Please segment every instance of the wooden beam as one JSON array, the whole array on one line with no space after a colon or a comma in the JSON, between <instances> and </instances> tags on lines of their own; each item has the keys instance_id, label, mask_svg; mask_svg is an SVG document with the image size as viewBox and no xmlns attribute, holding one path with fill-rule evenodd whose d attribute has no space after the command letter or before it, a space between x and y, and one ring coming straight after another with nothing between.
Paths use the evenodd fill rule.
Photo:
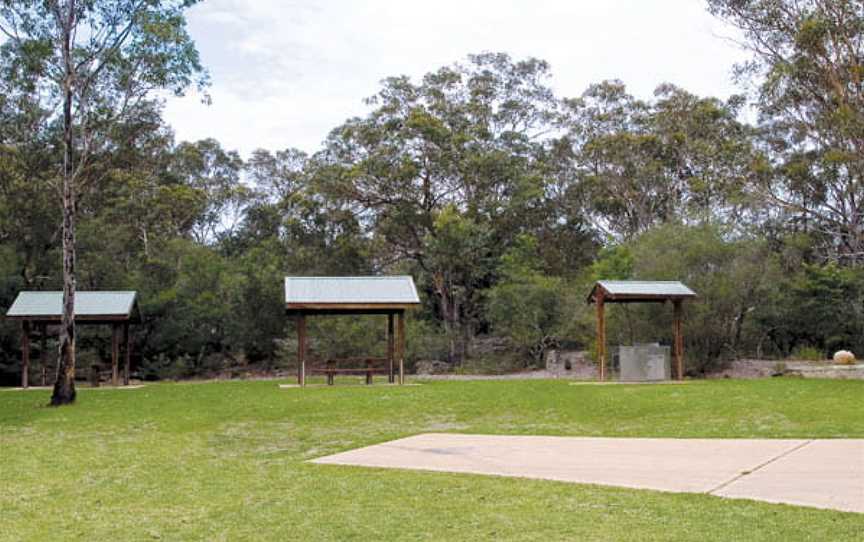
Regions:
<instances>
[{"instance_id":1,"label":"wooden beam","mask_svg":"<svg viewBox=\"0 0 864 542\"><path fill-rule=\"evenodd\" d=\"M305 386L305 367L306 345L306 320L305 315L301 314L296 318L298 346L297 356L298 368L298 385Z\"/></svg>"},{"instance_id":2,"label":"wooden beam","mask_svg":"<svg viewBox=\"0 0 864 542\"><path fill-rule=\"evenodd\" d=\"M694 295L666 295L644 294L610 294L606 293L604 297L606 303L642 302L655 302L664 303L668 301L674 301L678 300L691 299L697 297Z\"/></svg>"},{"instance_id":3,"label":"wooden beam","mask_svg":"<svg viewBox=\"0 0 864 542\"><path fill-rule=\"evenodd\" d=\"M599 365L599 381L606 381L606 337L605 314L605 300L602 290L600 290L595 300L597 313L596 347Z\"/></svg>"},{"instance_id":4,"label":"wooden beam","mask_svg":"<svg viewBox=\"0 0 864 542\"><path fill-rule=\"evenodd\" d=\"M390 312L387 316L387 349L388 371L388 382L392 384L395 380L394 361L394 351L395 347L394 340L394 314Z\"/></svg>"},{"instance_id":5,"label":"wooden beam","mask_svg":"<svg viewBox=\"0 0 864 542\"><path fill-rule=\"evenodd\" d=\"M22 335L21 342L22 354L21 377L21 384L22 388L29 388L30 352L30 331L31 325L29 321L22 321Z\"/></svg>"},{"instance_id":6,"label":"wooden beam","mask_svg":"<svg viewBox=\"0 0 864 542\"><path fill-rule=\"evenodd\" d=\"M118 322L127 321L131 320L129 315L83 315L75 314L75 320L76 324L80 323L85 324L108 324ZM43 322L58 325L61 323L61 315L13 315L2 317L7 320L14 320L29 321L35 323L41 323Z\"/></svg>"},{"instance_id":7,"label":"wooden beam","mask_svg":"<svg viewBox=\"0 0 864 542\"><path fill-rule=\"evenodd\" d=\"M130 326L128 322L123 325L124 343L125 343L124 352L124 376L123 381L125 386L129 386L130 376L131 354L131 343Z\"/></svg>"},{"instance_id":8,"label":"wooden beam","mask_svg":"<svg viewBox=\"0 0 864 542\"><path fill-rule=\"evenodd\" d=\"M675 300L673 305L674 309L673 326L674 344L676 368L676 375L678 380L683 380L684 374L684 358L682 312L682 300Z\"/></svg>"},{"instance_id":9,"label":"wooden beam","mask_svg":"<svg viewBox=\"0 0 864 542\"><path fill-rule=\"evenodd\" d=\"M397 336L396 353L398 362L399 380L400 385L404 385L404 363L405 341L405 311L400 311L397 315Z\"/></svg>"},{"instance_id":10,"label":"wooden beam","mask_svg":"<svg viewBox=\"0 0 864 542\"><path fill-rule=\"evenodd\" d=\"M287 308L285 314L290 317L295 317L302 314L307 316L328 315L385 315L400 311L404 309L398 307L376 308L352 308L304 308L300 309L292 308Z\"/></svg>"},{"instance_id":11,"label":"wooden beam","mask_svg":"<svg viewBox=\"0 0 864 542\"><path fill-rule=\"evenodd\" d=\"M418 307L420 303L286 303L286 310L290 311L294 310L305 311L321 310L326 311L388 311L412 309Z\"/></svg>"},{"instance_id":12,"label":"wooden beam","mask_svg":"<svg viewBox=\"0 0 864 542\"><path fill-rule=\"evenodd\" d=\"M116 324L112 326L112 344L111 342L112 350L112 386L119 386L119 357L120 327Z\"/></svg>"}]
</instances>

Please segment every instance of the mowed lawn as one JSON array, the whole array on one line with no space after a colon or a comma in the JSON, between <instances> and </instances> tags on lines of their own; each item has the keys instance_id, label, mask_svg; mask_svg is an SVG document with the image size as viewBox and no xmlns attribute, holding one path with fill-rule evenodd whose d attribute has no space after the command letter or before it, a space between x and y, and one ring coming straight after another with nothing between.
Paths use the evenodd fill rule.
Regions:
<instances>
[{"instance_id":1,"label":"mowed lawn","mask_svg":"<svg viewBox=\"0 0 864 542\"><path fill-rule=\"evenodd\" d=\"M348 386L279 389L275 381L154 384L131 390L81 390L75 407L48 409L48 391L0 391L0 540L611 540L864 540L864 515L713 497L506 478L306 464L310 458L423 432L662 437L864 438L864 382L775 379L757 381L706 381L668 385L570 385L565 381L426 382L415 386Z\"/></svg>"}]
</instances>

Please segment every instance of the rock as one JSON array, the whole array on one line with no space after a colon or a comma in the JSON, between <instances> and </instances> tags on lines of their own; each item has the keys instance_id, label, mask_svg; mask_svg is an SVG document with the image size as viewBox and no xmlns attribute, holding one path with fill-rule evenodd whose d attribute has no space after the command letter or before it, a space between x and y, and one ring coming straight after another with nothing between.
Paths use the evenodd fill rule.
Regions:
<instances>
[{"instance_id":1,"label":"rock","mask_svg":"<svg viewBox=\"0 0 864 542\"><path fill-rule=\"evenodd\" d=\"M513 350L512 342L508 337L486 336L481 337L474 337L470 346L471 356L497 355L509 352Z\"/></svg>"},{"instance_id":2,"label":"rock","mask_svg":"<svg viewBox=\"0 0 864 542\"><path fill-rule=\"evenodd\" d=\"M855 354L851 352L846 350L841 350L836 352L833 356L834 363L842 365L852 365L856 363L856 359Z\"/></svg>"},{"instance_id":3,"label":"rock","mask_svg":"<svg viewBox=\"0 0 864 542\"><path fill-rule=\"evenodd\" d=\"M548 350L545 355L545 365L546 371L552 375L579 378L592 378L596 370L596 364L591 361L589 357L589 352L582 350L573 351L567 350Z\"/></svg>"}]
</instances>

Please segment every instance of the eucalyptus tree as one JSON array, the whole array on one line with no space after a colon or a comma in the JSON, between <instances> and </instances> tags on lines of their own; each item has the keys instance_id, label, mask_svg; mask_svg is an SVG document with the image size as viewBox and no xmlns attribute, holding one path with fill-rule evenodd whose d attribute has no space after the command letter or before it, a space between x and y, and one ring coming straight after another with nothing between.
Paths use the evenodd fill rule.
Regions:
<instances>
[{"instance_id":1,"label":"eucalyptus tree","mask_svg":"<svg viewBox=\"0 0 864 542\"><path fill-rule=\"evenodd\" d=\"M174 149L169 174L178 178L182 185L192 189L200 195L203 205L199 214L195 218L191 232L194 240L200 244L212 243L222 235L229 235L241 220L243 207L251 197L251 192L241 181L242 160L236 151L225 151L217 141L211 138L193 142L182 142Z\"/></svg>"},{"instance_id":2,"label":"eucalyptus tree","mask_svg":"<svg viewBox=\"0 0 864 542\"><path fill-rule=\"evenodd\" d=\"M563 199L582 209L602 233L617 239L630 239L659 224L670 222L702 223L715 222L730 224L747 223L754 219L754 208L746 196L746 188L752 176L752 164L759 158L754 145L754 130L738 119L744 99L734 96L727 101L700 97L668 84L657 87L653 101L633 98L620 81L606 81L592 86L579 98L567 100L567 138L572 147L573 172Z\"/></svg>"},{"instance_id":3,"label":"eucalyptus tree","mask_svg":"<svg viewBox=\"0 0 864 542\"><path fill-rule=\"evenodd\" d=\"M740 29L744 37L742 45L754 55L750 61L738 67L740 77L754 80L762 125L767 132L766 146L770 159L754 187L756 193L794 221L793 226L804 229L827 241L822 248L823 258L838 259L845 263L864 263L864 4L857 0L708 0L710 11Z\"/></svg>"},{"instance_id":4,"label":"eucalyptus tree","mask_svg":"<svg viewBox=\"0 0 864 542\"><path fill-rule=\"evenodd\" d=\"M592 225L608 237L631 238L666 218L671 209L674 193L662 178L662 149L659 141L646 126L650 110L649 104L630 95L621 81L605 81L591 86L578 98L567 100L568 120L567 124L569 140L572 145L573 170L565 194L570 203L592 217Z\"/></svg>"},{"instance_id":5,"label":"eucalyptus tree","mask_svg":"<svg viewBox=\"0 0 864 542\"><path fill-rule=\"evenodd\" d=\"M318 160L323 166L316 178L321 191L359 215L365 228L383 247L378 260L384 264L402 260L416 265L449 334L470 331L471 321L478 313L475 293L494 280L494 268L474 265L471 273L456 270L450 263L500 254L516 235L552 218L545 198L548 179L541 165L547 159L560 104L547 84L549 65L537 59L515 61L505 54L488 53L469 57L466 63L445 67L426 75L418 83L405 76L385 79L382 90L367 102L374 108L368 116L349 120L331 133ZM467 232L482 232L467 239ZM457 355L451 342L451 357Z\"/></svg>"},{"instance_id":6,"label":"eucalyptus tree","mask_svg":"<svg viewBox=\"0 0 864 542\"><path fill-rule=\"evenodd\" d=\"M184 10L195 4L195 0L1 0L0 5L0 30L6 38L0 49L4 71L20 83L20 92L36 102L44 113L39 120L43 125L59 125L62 131L58 152L63 154L57 177L62 199L63 308L60 333L58 373L51 400L52 405L70 404L75 398L74 378L75 368L76 212L81 188L109 169L103 161L111 159L107 134L120 123L135 116L153 99L156 91L181 93L191 85L206 86L207 79L195 47L185 28Z\"/></svg>"}]
</instances>

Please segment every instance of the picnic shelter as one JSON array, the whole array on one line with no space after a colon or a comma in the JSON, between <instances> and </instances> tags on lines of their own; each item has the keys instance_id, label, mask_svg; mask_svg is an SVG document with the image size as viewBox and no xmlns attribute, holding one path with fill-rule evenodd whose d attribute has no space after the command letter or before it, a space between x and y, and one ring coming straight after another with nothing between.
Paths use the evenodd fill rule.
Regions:
<instances>
[{"instance_id":1,"label":"picnic shelter","mask_svg":"<svg viewBox=\"0 0 864 542\"><path fill-rule=\"evenodd\" d=\"M77 291L75 295L75 325L107 325L112 327L112 384L116 386L119 382L119 362L121 342L124 346L124 360L123 383L128 386L131 354L130 324L141 322L141 317L137 302L137 291ZM21 386L26 389L29 385L31 345L31 336L37 329L40 342L40 355L42 368L42 386L47 384L47 360L46 343L48 335L61 324L63 292L59 291L21 291L6 314L6 319L20 321L22 330L21 337Z\"/></svg>"},{"instance_id":2,"label":"picnic shelter","mask_svg":"<svg viewBox=\"0 0 864 542\"><path fill-rule=\"evenodd\" d=\"M683 380L684 370L683 319L683 301L697 297L695 292L679 281L635 281L631 280L621 281L602 280L595 283L587 299L588 303L595 303L597 314L597 329L596 333L597 353L600 369L600 381L606 380L606 337L605 304L610 303L662 303L671 302L673 306L673 356L677 380Z\"/></svg>"},{"instance_id":3,"label":"picnic shelter","mask_svg":"<svg viewBox=\"0 0 864 542\"><path fill-rule=\"evenodd\" d=\"M306 277L290 276L285 278L286 315L296 318L297 339L298 385L305 386L307 372L326 374L328 384L332 385L335 374L365 374L367 385L372 383L372 374L386 374L390 383L395 382L398 370L398 384L404 384L405 326L405 312L420 305L420 301L413 279L409 276L370 276ZM387 358L354 358L347 360L327 360L324 367L307 367L308 341L306 323L307 317L324 315L383 315L387 317ZM357 361L363 366L357 367Z\"/></svg>"}]
</instances>

